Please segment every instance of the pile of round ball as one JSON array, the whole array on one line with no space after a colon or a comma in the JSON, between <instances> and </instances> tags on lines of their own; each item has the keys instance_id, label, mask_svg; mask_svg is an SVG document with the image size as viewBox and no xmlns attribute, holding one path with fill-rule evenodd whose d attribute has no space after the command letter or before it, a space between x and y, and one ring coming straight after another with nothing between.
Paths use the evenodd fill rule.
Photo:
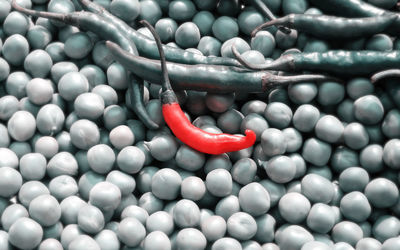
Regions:
<instances>
[{"instance_id":1,"label":"pile of round ball","mask_svg":"<svg viewBox=\"0 0 400 250\"><path fill-rule=\"evenodd\" d=\"M184 145L173 136L161 117L160 86L146 82L144 89L146 108L154 120L162 127L158 130L147 130L125 101L129 83L126 69L112 59L103 41L93 33L42 18L32 18L12 10L8 0L0 1L0 249L35 249L44 250L79 249L212 250L352 250L389 250L400 249L400 207L399 190L400 174L400 85L394 80L375 86L366 78L355 77L345 82L301 83L259 94L236 93L218 94L190 91L179 92L181 105L195 126L210 132L242 133L247 129L255 130L257 143L251 148L219 155L205 155ZM260 32L253 38L249 37L251 30L267 20L251 6L241 6L237 0L111 0L93 0L136 28L138 20L145 19L154 25L164 43L208 56L233 57L231 49L233 43L247 60L260 63L297 51L327 51L333 44L294 31L288 35L275 28ZM292 13L322 13L304 0L263 0L277 16ZM78 10L77 1L63 0L17 0L18 4L33 9L64 13ZM367 39L346 42L345 48L387 50L400 48L400 40L381 34ZM398 1L370 1L373 5L380 4L390 8ZM140 32L152 38L147 28L137 28Z\"/></svg>"}]
</instances>

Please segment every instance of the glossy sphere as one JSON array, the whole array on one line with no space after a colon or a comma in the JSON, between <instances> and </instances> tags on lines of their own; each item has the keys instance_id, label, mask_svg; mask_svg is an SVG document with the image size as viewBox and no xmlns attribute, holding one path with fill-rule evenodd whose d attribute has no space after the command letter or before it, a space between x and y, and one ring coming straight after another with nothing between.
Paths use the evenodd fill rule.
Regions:
<instances>
[{"instance_id":1,"label":"glossy sphere","mask_svg":"<svg viewBox=\"0 0 400 250\"><path fill-rule=\"evenodd\" d=\"M389 36L385 34L375 34L375 35L368 39L366 43L365 47L367 50L386 51L391 51L393 48L393 43Z\"/></svg>"},{"instance_id":2,"label":"glossy sphere","mask_svg":"<svg viewBox=\"0 0 400 250\"><path fill-rule=\"evenodd\" d=\"M146 250L170 250L171 248L171 244L170 240L166 234L160 231L149 232L144 240L143 247Z\"/></svg>"},{"instance_id":3,"label":"glossy sphere","mask_svg":"<svg viewBox=\"0 0 400 250\"><path fill-rule=\"evenodd\" d=\"M201 250L206 248L207 242L205 237L202 233L202 232L197 229L193 228L185 228L178 232L177 236L176 237L176 244L178 248L178 249L187 250L193 249L196 250Z\"/></svg>"},{"instance_id":4,"label":"glossy sphere","mask_svg":"<svg viewBox=\"0 0 400 250\"><path fill-rule=\"evenodd\" d=\"M313 106L308 104L305 104L298 107L293 116L293 124L295 128L302 132L309 132L313 130L318 121L320 116L320 112L317 108Z\"/></svg>"},{"instance_id":5,"label":"glossy sphere","mask_svg":"<svg viewBox=\"0 0 400 250\"><path fill-rule=\"evenodd\" d=\"M279 211L283 218L287 221L291 223L299 223L305 220L310 210L311 206L310 202L306 197L301 194L294 192L292 193L288 193L286 194L280 199L279 204Z\"/></svg>"},{"instance_id":6,"label":"glossy sphere","mask_svg":"<svg viewBox=\"0 0 400 250\"><path fill-rule=\"evenodd\" d=\"M26 91L29 101L30 101L34 104L38 105L42 105L49 102L52 99L54 91L52 83L50 81L40 78L34 78L27 83L26 87Z\"/></svg>"},{"instance_id":7,"label":"glossy sphere","mask_svg":"<svg viewBox=\"0 0 400 250\"><path fill-rule=\"evenodd\" d=\"M330 143L334 143L338 142L342 135L344 131L344 127L339 119L338 120L335 116L329 115L325 115L319 119L315 127L315 132L318 138L325 141Z\"/></svg>"},{"instance_id":8,"label":"glossy sphere","mask_svg":"<svg viewBox=\"0 0 400 250\"><path fill-rule=\"evenodd\" d=\"M340 204L340 208L341 212L344 216L345 217L353 221L358 222L362 222L366 220L370 215L372 210L367 198L363 193L356 191L355 191L345 195L341 200Z\"/></svg>"},{"instance_id":9,"label":"glossy sphere","mask_svg":"<svg viewBox=\"0 0 400 250\"><path fill-rule=\"evenodd\" d=\"M12 115L7 124L8 131L11 137L16 140L19 141L25 141L29 139L34 135L36 128L36 122L34 116L30 113L26 111L17 111Z\"/></svg>"},{"instance_id":10,"label":"glossy sphere","mask_svg":"<svg viewBox=\"0 0 400 250\"><path fill-rule=\"evenodd\" d=\"M369 182L364 192L369 201L374 207L379 208L386 208L391 206L395 204L397 200L399 195L399 191L396 185L391 181L387 179L383 178L377 178Z\"/></svg>"},{"instance_id":11,"label":"glossy sphere","mask_svg":"<svg viewBox=\"0 0 400 250\"><path fill-rule=\"evenodd\" d=\"M239 27L237 23L233 18L226 16L221 16L215 20L212 26L212 31L214 36L222 42L224 42L228 40L237 36L239 32Z\"/></svg>"},{"instance_id":12,"label":"glossy sphere","mask_svg":"<svg viewBox=\"0 0 400 250\"><path fill-rule=\"evenodd\" d=\"M59 220L61 216L61 208L56 198L48 194L44 194L36 197L30 202L29 207L29 213L31 218L32 218L43 226L50 226L56 224Z\"/></svg>"},{"instance_id":13,"label":"glossy sphere","mask_svg":"<svg viewBox=\"0 0 400 250\"><path fill-rule=\"evenodd\" d=\"M212 31L212 26L215 20L215 18L213 14L211 12L207 11L198 11L194 16L192 20L199 28L200 32L202 36L210 35Z\"/></svg>"},{"instance_id":14,"label":"glossy sphere","mask_svg":"<svg viewBox=\"0 0 400 250\"><path fill-rule=\"evenodd\" d=\"M64 99L68 101L72 101L78 96L83 93L87 92L89 89L89 85L88 81L84 75L80 73L76 72L69 72L62 76L58 83L58 89L59 93Z\"/></svg>"},{"instance_id":15,"label":"glossy sphere","mask_svg":"<svg viewBox=\"0 0 400 250\"><path fill-rule=\"evenodd\" d=\"M178 27L176 21L170 18L163 18L159 20L158 20L156 24L155 25L155 29L157 33L158 34L159 34L161 41L165 43L173 40L175 36L175 33Z\"/></svg>"},{"instance_id":16,"label":"glossy sphere","mask_svg":"<svg viewBox=\"0 0 400 250\"><path fill-rule=\"evenodd\" d=\"M65 117L64 113L60 107L55 104L46 104L40 108L36 116L36 121L38 130L44 135L52 135L56 134L61 131L64 125Z\"/></svg>"},{"instance_id":17,"label":"glossy sphere","mask_svg":"<svg viewBox=\"0 0 400 250\"><path fill-rule=\"evenodd\" d=\"M86 150L90 148L98 143L100 139L100 135L99 130L97 126L94 122L84 119L82 119L73 123L70 129L71 141L73 145L81 149L86 149Z\"/></svg>"},{"instance_id":18,"label":"glossy sphere","mask_svg":"<svg viewBox=\"0 0 400 250\"><path fill-rule=\"evenodd\" d=\"M146 224L146 230L149 232L160 231L168 235L172 234L174 230L174 223L172 215L170 213L163 211L157 211L149 216L146 221L145 226Z\"/></svg>"},{"instance_id":19,"label":"glossy sphere","mask_svg":"<svg viewBox=\"0 0 400 250\"><path fill-rule=\"evenodd\" d=\"M317 99L320 104L325 106L326 105L334 105L340 103L343 99L345 95L345 90L343 85L335 82L325 82L320 85L319 84L319 89Z\"/></svg>"},{"instance_id":20,"label":"glossy sphere","mask_svg":"<svg viewBox=\"0 0 400 250\"><path fill-rule=\"evenodd\" d=\"M206 186L208 191L212 194L219 197L223 197L228 195L231 193L232 189L232 178L230 174L227 170L223 169L215 169L208 173L206 177Z\"/></svg>"},{"instance_id":21,"label":"glossy sphere","mask_svg":"<svg viewBox=\"0 0 400 250\"><path fill-rule=\"evenodd\" d=\"M247 213L241 212L237 212L230 216L228 220L227 221L227 229L229 234L236 239L241 240L247 240L253 237L256 233L257 229L257 225L255 219Z\"/></svg>"},{"instance_id":22,"label":"glossy sphere","mask_svg":"<svg viewBox=\"0 0 400 250\"><path fill-rule=\"evenodd\" d=\"M278 183L287 183L293 179L296 173L296 167L295 163L290 157L286 156L275 156L272 158L267 162L266 162L264 167L267 174L272 180Z\"/></svg>"},{"instance_id":23,"label":"glossy sphere","mask_svg":"<svg viewBox=\"0 0 400 250\"><path fill-rule=\"evenodd\" d=\"M329 232L335 224L335 218L333 209L328 205L321 203L315 203L311 208L307 217L307 218L306 222L308 227L314 231L321 234Z\"/></svg>"},{"instance_id":24,"label":"glossy sphere","mask_svg":"<svg viewBox=\"0 0 400 250\"><path fill-rule=\"evenodd\" d=\"M381 145L376 144L372 144L367 146L360 152L360 163L363 168L370 173L375 173L380 171L383 167L383 149Z\"/></svg>"},{"instance_id":25,"label":"glossy sphere","mask_svg":"<svg viewBox=\"0 0 400 250\"><path fill-rule=\"evenodd\" d=\"M199 200L204 196L206 191L206 187L204 181L200 178L195 176L191 176L184 179L181 184L181 192L182 198L187 199L189 199L195 201Z\"/></svg>"},{"instance_id":26,"label":"glossy sphere","mask_svg":"<svg viewBox=\"0 0 400 250\"><path fill-rule=\"evenodd\" d=\"M180 176L175 170L169 168L165 168L158 171L153 175L151 183L151 189L154 195L159 198L162 199L168 200L172 200L176 199L179 194L180 189L182 181L181 177Z\"/></svg>"},{"instance_id":27,"label":"glossy sphere","mask_svg":"<svg viewBox=\"0 0 400 250\"><path fill-rule=\"evenodd\" d=\"M200 31L198 27L192 22L187 22L182 24L177 28L177 29L175 33L175 40L178 45L183 48L191 48L196 47L200 40Z\"/></svg>"},{"instance_id":28,"label":"glossy sphere","mask_svg":"<svg viewBox=\"0 0 400 250\"><path fill-rule=\"evenodd\" d=\"M265 111L264 115L268 122L272 127L281 128L279 129L287 127L290 123L292 119L293 114L291 110L286 104L278 102L273 102L269 104L268 104L265 110Z\"/></svg>"},{"instance_id":29,"label":"glossy sphere","mask_svg":"<svg viewBox=\"0 0 400 250\"><path fill-rule=\"evenodd\" d=\"M16 194L19 190L21 188L22 182L22 177L20 173L15 169L7 166L4 166L0 168L0 173L2 177L1 179L0 177L0 196L5 198L9 198Z\"/></svg>"},{"instance_id":30,"label":"glossy sphere","mask_svg":"<svg viewBox=\"0 0 400 250\"><path fill-rule=\"evenodd\" d=\"M301 249L302 246L306 243L314 240L314 237L307 230L300 226L294 225L293 225L286 227L281 233L281 239L278 245L282 249Z\"/></svg>"},{"instance_id":31,"label":"glossy sphere","mask_svg":"<svg viewBox=\"0 0 400 250\"><path fill-rule=\"evenodd\" d=\"M240 207L241 207L243 211L248 213L253 216L258 216L264 214L269 210L270 206L270 199L268 191L260 184L255 182L253 182L241 188L238 195Z\"/></svg>"},{"instance_id":32,"label":"glossy sphere","mask_svg":"<svg viewBox=\"0 0 400 250\"><path fill-rule=\"evenodd\" d=\"M135 247L136 246L145 238L146 234L146 230L142 224L137 219L130 217L129 217L122 220L121 221L118 227L118 238L126 245L131 247ZM134 232L134 234L131 233Z\"/></svg>"},{"instance_id":33,"label":"glossy sphere","mask_svg":"<svg viewBox=\"0 0 400 250\"><path fill-rule=\"evenodd\" d=\"M359 225L353 222L347 221L343 221L338 223L333 227L332 232L332 237L335 242L345 242L353 246L355 246L358 241L363 238L363 232Z\"/></svg>"},{"instance_id":34,"label":"glossy sphere","mask_svg":"<svg viewBox=\"0 0 400 250\"><path fill-rule=\"evenodd\" d=\"M24 61L24 67L25 71L31 75L33 77L39 77L44 78L48 75L53 64L53 62L49 54L44 50L39 49L31 52L27 55Z\"/></svg>"},{"instance_id":35,"label":"glossy sphere","mask_svg":"<svg viewBox=\"0 0 400 250\"><path fill-rule=\"evenodd\" d=\"M395 169L399 169L400 167L400 150L399 146L400 144L400 140L398 139L390 139L385 145L383 149L383 161L391 168Z\"/></svg>"},{"instance_id":36,"label":"glossy sphere","mask_svg":"<svg viewBox=\"0 0 400 250\"><path fill-rule=\"evenodd\" d=\"M378 98L376 96L372 95L367 95L357 99L354 103L354 110L355 118L365 125L370 125L377 124L383 117L384 113L384 109L382 104Z\"/></svg>"},{"instance_id":37,"label":"glossy sphere","mask_svg":"<svg viewBox=\"0 0 400 250\"><path fill-rule=\"evenodd\" d=\"M14 66L18 66L22 65L25 59L29 52L29 46L28 42L24 36L17 34L15 34L10 36L5 40L2 50L2 55L6 61L10 64Z\"/></svg>"},{"instance_id":38,"label":"glossy sphere","mask_svg":"<svg viewBox=\"0 0 400 250\"><path fill-rule=\"evenodd\" d=\"M315 202L319 202L327 204L331 201L334 195L334 187L332 183L327 179L319 175L315 174L308 174L302 179L301 184L301 191L310 201Z\"/></svg>"},{"instance_id":39,"label":"glossy sphere","mask_svg":"<svg viewBox=\"0 0 400 250\"><path fill-rule=\"evenodd\" d=\"M279 155L285 153L287 145L283 134L280 130L273 128L268 128L262 133L261 138L261 146L263 150L264 153L268 156L272 156Z\"/></svg>"},{"instance_id":40,"label":"glossy sphere","mask_svg":"<svg viewBox=\"0 0 400 250\"><path fill-rule=\"evenodd\" d=\"M38 223L31 219L27 218L21 218L12 224L9 230L9 240L11 244L21 249L30 249L39 245L42 239L43 235L43 229Z\"/></svg>"},{"instance_id":41,"label":"glossy sphere","mask_svg":"<svg viewBox=\"0 0 400 250\"><path fill-rule=\"evenodd\" d=\"M115 185L109 182L99 182L90 190L89 197L89 201L91 204L100 208L104 211L108 211L116 209L121 201L121 192L119 188Z\"/></svg>"},{"instance_id":42,"label":"glossy sphere","mask_svg":"<svg viewBox=\"0 0 400 250\"><path fill-rule=\"evenodd\" d=\"M102 115L104 111L105 105L103 98L99 95L94 93L83 93L79 95L78 95L74 101L74 109L76 113L80 118L94 120L98 118Z\"/></svg>"},{"instance_id":43,"label":"glossy sphere","mask_svg":"<svg viewBox=\"0 0 400 250\"><path fill-rule=\"evenodd\" d=\"M130 22L134 20L139 16L140 10L141 10L139 1L137 0L128 1L124 0L115 0L117 1L112 1L110 4L110 12L120 18L126 22Z\"/></svg>"},{"instance_id":44,"label":"glossy sphere","mask_svg":"<svg viewBox=\"0 0 400 250\"><path fill-rule=\"evenodd\" d=\"M200 222L200 211L198 206L194 202L190 200L183 199L179 201L178 201L175 206L173 210L173 218L176 225L182 228L191 227L196 227Z\"/></svg>"},{"instance_id":45,"label":"glossy sphere","mask_svg":"<svg viewBox=\"0 0 400 250\"><path fill-rule=\"evenodd\" d=\"M103 229L105 223L104 218L104 216L100 209L94 206L88 205L81 208L78 213L77 221L80 228L81 229L86 232L90 234L95 234L99 232Z\"/></svg>"},{"instance_id":46,"label":"glossy sphere","mask_svg":"<svg viewBox=\"0 0 400 250\"><path fill-rule=\"evenodd\" d=\"M101 174L105 174L109 172L113 167L115 160L115 154L111 147L107 145L103 144L99 144L90 148L87 153L87 159L88 163L92 170L96 172Z\"/></svg>"},{"instance_id":47,"label":"glossy sphere","mask_svg":"<svg viewBox=\"0 0 400 250\"><path fill-rule=\"evenodd\" d=\"M210 216L201 223L201 230L203 234L204 234L208 241L213 241L217 240L221 238L225 235L227 226L225 220L220 216Z\"/></svg>"}]
</instances>

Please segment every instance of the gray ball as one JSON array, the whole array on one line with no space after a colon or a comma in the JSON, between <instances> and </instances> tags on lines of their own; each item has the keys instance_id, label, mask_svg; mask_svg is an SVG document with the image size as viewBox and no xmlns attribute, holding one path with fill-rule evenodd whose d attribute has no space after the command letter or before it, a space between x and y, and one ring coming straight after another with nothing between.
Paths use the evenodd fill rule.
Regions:
<instances>
[{"instance_id":1,"label":"gray ball","mask_svg":"<svg viewBox=\"0 0 400 250\"><path fill-rule=\"evenodd\" d=\"M174 221L177 226L182 228L191 227L196 227L200 222L200 210L196 203L190 200L185 199L181 199L183 200L178 201L175 206L173 210L173 217Z\"/></svg>"},{"instance_id":2,"label":"gray ball","mask_svg":"<svg viewBox=\"0 0 400 250\"><path fill-rule=\"evenodd\" d=\"M256 182L248 184L240 189L238 197L240 206L244 212L246 212L253 216L259 216L265 213L269 210L270 206L270 199L268 191L260 184Z\"/></svg>"},{"instance_id":3,"label":"gray ball","mask_svg":"<svg viewBox=\"0 0 400 250\"><path fill-rule=\"evenodd\" d=\"M13 168L5 166L4 167L0 167L0 197L9 198L13 196L17 193L18 193L22 185L23 180L21 175L18 171Z\"/></svg>"},{"instance_id":4,"label":"gray ball","mask_svg":"<svg viewBox=\"0 0 400 250\"><path fill-rule=\"evenodd\" d=\"M11 137L17 141L25 141L31 138L34 134L36 130L36 122L35 118L32 114L27 111L20 110L20 111L15 112L8 121L7 125L8 131Z\"/></svg>"},{"instance_id":5,"label":"gray ball","mask_svg":"<svg viewBox=\"0 0 400 250\"><path fill-rule=\"evenodd\" d=\"M144 226L135 218L131 217L127 217L121 221L118 227L118 238L126 245L130 247L134 247L140 244L141 241L145 238L146 234L146 230Z\"/></svg>"},{"instance_id":6,"label":"gray ball","mask_svg":"<svg viewBox=\"0 0 400 250\"><path fill-rule=\"evenodd\" d=\"M81 229L87 233L91 234L95 234L98 233L104 228L105 222L104 216L100 209L94 206L88 205L84 206L79 210L77 220L78 224L80 228Z\"/></svg>"},{"instance_id":7,"label":"gray ball","mask_svg":"<svg viewBox=\"0 0 400 250\"><path fill-rule=\"evenodd\" d=\"M236 239L241 240L248 240L250 239L256 234L257 230L257 225L255 220L252 216L247 213L243 212L237 212L230 216L227 221L227 230L229 234L230 235Z\"/></svg>"},{"instance_id":8,"label":"gray ball","mask_svg":"<svg viewBox=\"0 0 400 250\"><path fill-rule=\"evenodd\" d=\"M212 194L218 197L223 197L229 195L232 191L232 179L231 175L227 170L223 169L215 169L208 173L206 177L206 186L208 191Z\"/></svg>"},{"instance_id":9,"label":"gray ball","mask_svg":"<svg viewBox=\"0 0 400 250\"><path fill-rule=\"evenodd\" d=\"M225 235L227 227L225 219L223 217L216 215L209 217L203 221L202 220L201 226L201 230L204 235L207 239L208 241L212 242L217 240L221 238Z\"/></svg>"},{"instance_id":10,"label":"gray ball","mask_svg":"<svg viewBox=\"0 0 400 250\"><path fill-rule=\"evenodd\" d=\"M29 211L30 217L42 225L42 226L47 227L53 225L57 223L61 217L61 208L56 198L48 194L44 194L37 197L32 200L29 205Z\"/></svg>"},{"instance_id":11,"label":"gray ball","mask_svg":"<svg viewBox=\"0 0 400 250\"><path fill-rule=\"evenodd\" d=\"M90 204L102 209L104 211L108 211L113 210L117 208L121 201L121 192L119 188L115 185L109 182L103 181L105 182L100 182L95 185L90 191L89 196L89 200Z\"/></svg>"},{"instance_id":12,"label":"gray ball","mask_svg":"<svg viewBox=\"0 0 400 250\"><path fill-rule=\"evenodd\" d=\"M42 240L43 234L43 229L38 223L33 220L29 218L20 218L12 224L8 232L9 234L9 239L10 243L20 249L31 249L38 246Z\"/></svg>"},{"instance_id":13,"label":"gray ball","mask_svg":"<svg viewBox=\"0 0 400 250\"><path fill-rule=\"evenodd\" d=\"M178 249L187 250L202 250L206 248L207 242L206 238L205 237L202 233L202 232L195 228L186 228L179 231L176 237L176 244L178 248Z\"/></svg>"}]
</instances>

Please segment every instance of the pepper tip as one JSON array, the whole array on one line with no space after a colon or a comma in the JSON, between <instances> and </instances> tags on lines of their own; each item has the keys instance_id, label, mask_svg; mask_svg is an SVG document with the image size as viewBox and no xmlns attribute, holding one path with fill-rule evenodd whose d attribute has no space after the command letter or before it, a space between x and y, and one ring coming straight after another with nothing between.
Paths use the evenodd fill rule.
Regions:
<instances>
[{"instance_id":1,"label":"pepper tip","mask_svg":"<svg viewBox=\"0 0 400 250\"><path fill-rule=\"evenodd\" d=\"M249 129L246 129L245 132L246 141L248 142L249 147L253 145L255 143L256 139L256 135L254 131Z\"/></svg>"}]
</instances>

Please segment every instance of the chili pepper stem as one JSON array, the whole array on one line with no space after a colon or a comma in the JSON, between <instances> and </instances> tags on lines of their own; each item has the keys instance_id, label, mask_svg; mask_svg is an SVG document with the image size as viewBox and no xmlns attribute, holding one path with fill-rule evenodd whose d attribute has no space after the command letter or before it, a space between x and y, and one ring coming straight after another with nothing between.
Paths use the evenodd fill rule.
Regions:
<instances>
[{"instance_id":1,"label":"chili pepper stem","mask_svg":"<svg viewBox=\"0 0 400 250\"><path fill-rule=\"evenodd\" d=\"M289 28L293 29L294 23L294 15L287 15L287 16L271 20L262 24L258 26L251 32L251 36L253 37L261 30L271 26L276 26Z\"/></svg>"},{"instance_id":2,"label":"chili pepper stem","mask_svg":"<svg viewBox=\"0 0 400 250\"><path fill-rule=\"evenodd\" d=\"M373 75L372 75L370 79L372 83L375 83L385 78L396 77L400 77L400 69L388 69L390 70L386 70L378 72Z\"/></svg>"}]
</instances>

